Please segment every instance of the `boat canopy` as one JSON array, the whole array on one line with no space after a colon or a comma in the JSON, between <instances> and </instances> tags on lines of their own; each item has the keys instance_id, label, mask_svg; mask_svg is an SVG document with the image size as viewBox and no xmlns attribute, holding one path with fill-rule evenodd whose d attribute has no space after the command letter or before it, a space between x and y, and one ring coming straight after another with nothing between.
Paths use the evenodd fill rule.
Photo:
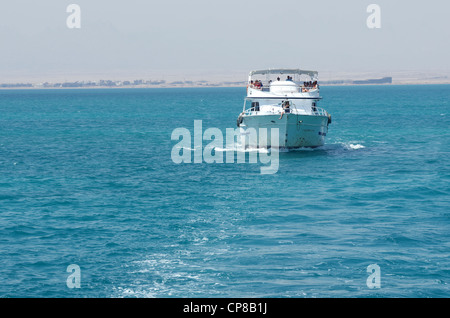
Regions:
<instances>
[{"instance_id":1,"label":"boat canopy","mask_svg":"<svg viewBox=\"0 0 450 318\"><path fill-rule=\"evenodd\" d=\"M260 75L279 74L286 74L307 75L313 78L318 76L318 72L316 71L312 71L296 69L269 69L265 70L259 70L250 72L249 77L251 77L255 75Z\"/></svg>"}]
</instances>

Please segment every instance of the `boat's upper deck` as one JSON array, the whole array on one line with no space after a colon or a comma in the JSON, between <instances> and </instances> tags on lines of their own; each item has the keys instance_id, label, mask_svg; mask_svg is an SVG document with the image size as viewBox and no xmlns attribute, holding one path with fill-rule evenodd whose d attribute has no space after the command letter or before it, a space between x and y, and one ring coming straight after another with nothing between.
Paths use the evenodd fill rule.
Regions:
<instances>
[{"instance_id":1,"label":"boat's upper deck","mask_svg":"<svg viewBox=\"0 0 450 318\"><path fill-rule=\"evenodd\" d=\"M308 71L288 69L277 69L275 70L270 70L254 71L249 74L247 97L250 98L283 98L287 97L292 98L315 98L319 99L319 86L317 80L317 72L312 71Z\"/></svg>"}]
</instances>

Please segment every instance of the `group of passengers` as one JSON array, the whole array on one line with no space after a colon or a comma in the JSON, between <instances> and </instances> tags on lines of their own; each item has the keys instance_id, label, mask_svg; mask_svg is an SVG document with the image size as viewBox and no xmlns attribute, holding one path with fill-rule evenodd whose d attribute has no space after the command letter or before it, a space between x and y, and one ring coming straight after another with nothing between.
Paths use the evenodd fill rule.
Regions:
<instances>
[{"instance_id":1,"label":"group of passengers","mask_svg":"<svg viewBox=\"0 0 450 318\"><path fill-rule=\"evenodd\" d=\"M249 85L251 88L262 89L263 85L261 81L259 80L254 80L256 81L251 80ZM291 76L287 76L286 81L293 81L293 78ZM279 76L277 79L277 81L279 81L281 80ZM272 80L270 80L269 83L270 85L272 82Z\"/></svg>"},{"instance_id":2,"label":"group of passengers","mask_svg":"<svg viewBox=\"0 0 450 318\"><path fill-rule=\"evenodd\" d=\"M302 85L306 88L317 88L318 84L317 81L311 82L313 81L308 81L310 82L304 82L304 85Z\"/></svg>"},{"instance_id":3,"label":"group of passengers","mask_svg":"<svg viewBox=\"0 0 450 318\"><path fill-rule=\"evenodd\" d=\"M308 81L310 82L305 82L303 83L302 92L309 92L311 88L312 89L318 89L319 87L317 81L311 82L313 81Z\"/></svg>"},{"instance_id":4,"label":"group of passengers","mask_svg":"<svg viewBox=\"0 0 450 318\"><path fill-rule=\"evenodd\" d=\"M318 88L318 82L316 81L311 81L307 82L304 82L303 84L302 91L309 91L309 89L314 89ZM254 80L256 81L251 80L250 85L248 85L252 88L261 89L263 88L263 83L259 80ZM286 81L293 81L293 79L291 76L287 76ZM280 81L280 77L279 78L278 76L277 81ZM272 81L270 79L269 83L270 85Z\"/></svg>"},{"instance_id":5,"label":"group of passengers","mask_svg":"<svg viewBox=\"0 0 450 318\"><path fill-rule=\"evenodd\" d=\"M262 89L263 85L261 81L257 80L253 81L253 79L250 83L250 86L251 88Z\"/></svg>"}]
</instances>

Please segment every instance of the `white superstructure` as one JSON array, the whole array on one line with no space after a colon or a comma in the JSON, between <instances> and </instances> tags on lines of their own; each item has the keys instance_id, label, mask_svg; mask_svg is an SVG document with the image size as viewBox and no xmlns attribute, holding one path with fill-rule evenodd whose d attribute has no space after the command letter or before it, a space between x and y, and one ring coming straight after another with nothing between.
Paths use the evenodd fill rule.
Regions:
<instances>
[{"instance_id":1,"label":"white superstructure","mask_svg":"<svg viewBox=\"0 0 450 318\"><path fill-rule=\"evenodd\" d=\"M317 72L294 69L271 69L250 72L248 81L247 94L244 105L243 112L238 116L237 124L240 128L241 135L247 135L246 146L258 148L258 139L255 135L246 133L249 127L257 130L261 128L279 128L279 148L317 147L324 145L326 136L328 132L328 126L331 122L331 117L324 109L317 107L321 98L319 94L319 86L317 82ZM270 135L267 142L270 148Z\"/></svg>"}]
</instances>

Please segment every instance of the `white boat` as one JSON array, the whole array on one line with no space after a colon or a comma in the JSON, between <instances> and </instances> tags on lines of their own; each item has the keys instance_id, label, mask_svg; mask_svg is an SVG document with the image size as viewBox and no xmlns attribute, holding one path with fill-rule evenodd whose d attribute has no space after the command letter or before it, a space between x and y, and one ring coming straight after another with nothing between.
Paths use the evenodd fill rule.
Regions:
<instances>
[{"instance_id":1,"label":"white boat","mask_svg":"<svg viewBox=\"0 0 450 318\"><path fill-rule=\"evenodd\" d=\"M266 128L268 132L267 148L271 148L270 135L271 128L278 128L279 136L278 148L294 148L309 147L314 148L324 145L326 136L328 132L328 127L331 122L331 117L325 110L317 106L321 98L319 92L319 86L317 82L318 73L314 71L308 71L296 69L269 69L250 72L248 81L247 94L245 99L243 111L238 117L237 124L240 129L241 138L246 138L245 145L249 148L258 148L258 134L249 134L249 128L253 128L257 131L261 128Z\"/></svg>"}]
</instances>

